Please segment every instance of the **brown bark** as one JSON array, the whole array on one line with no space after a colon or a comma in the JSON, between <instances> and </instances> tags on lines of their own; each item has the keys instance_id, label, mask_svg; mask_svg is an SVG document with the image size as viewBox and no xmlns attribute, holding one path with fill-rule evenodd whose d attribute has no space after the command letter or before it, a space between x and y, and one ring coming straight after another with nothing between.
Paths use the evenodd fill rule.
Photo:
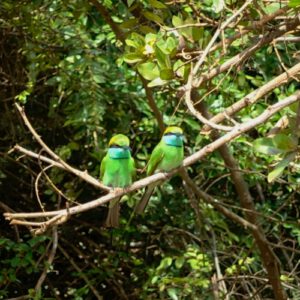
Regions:
<instances>
[{"instance_id":1,"label":"brown bark","mask_svg":"<svg viewBox=\"0 0 300 300\"><path fill-rule=\"evenodd\" d=\"M274 295L274 299L279 300L287 299L286 294L281 284L280 277L280 266L278 262L279 261L269 244L263 231L257 219L257 215L255 212L255 206L247 184L245 180L237 162L231 153L227 145L225 144L218 149L226 165L230 171L232 180L240 200L241 205L245 210L245 216L247 221L256 226L257 230L252 230L252 234L260 253L263 264L266 269L270 283L272 286ZM205 118L211 118L204 104L202 102L197 105L197 108ZM215 140L219 138L219 134L214 130L211 134L212 139ZM192 93L195 102L197 101L195 93Z\"/></svg>"}]
</instances>

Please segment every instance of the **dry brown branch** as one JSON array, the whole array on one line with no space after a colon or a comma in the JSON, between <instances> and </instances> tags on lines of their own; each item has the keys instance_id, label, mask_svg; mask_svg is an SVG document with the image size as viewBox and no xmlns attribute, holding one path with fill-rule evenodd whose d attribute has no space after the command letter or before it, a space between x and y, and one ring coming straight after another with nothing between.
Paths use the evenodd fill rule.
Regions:
<instances>
[{"instance_id":1,"label":"dry brown branch","mask_svg":"<svg viewBox=\"0 0 300 300\"><path fill-rule=\"evenodd\" d=\"M224 131L230 131L234 128L228 126L218 125L211 121L206 119L200 112L196 110L193 104L191 99L192 87L193 76L193 71L191 71L189 77L188 81L185 87L186 90L185 95L185 101L188 108L191 113L202 123L211 127L212 128Z\"/></svg>"},{"instance_id":2,"label":"dry brown branch","mask_svg":"<svg viewBox=\"0 0 300 300\"><path fill-rule=\"evenodd\" d=\"M48 257L47 261L45 265L44 271L42 273L35 286L35 292L37 295L40 291L43 283L46 278L47 274L47 273L49 269L53 263L55 256L58 244L58 238L57 227L55 226L53 227L52 228L52 247Z\"/></svg>"},{"instance_id":3,"label":"dry brown branch","mask_svg":"<svg viewBox=\"0 0 300 300\"><path fill-rule=\"evenodd\" d=\"M256 51L262 47L270 43L275 39L296 28L300 23L300 17L298 14L297 16L284 25L280 26L277 30L270 31L265 34L256 42L238 54L234 56L221 65L216 67L205 73L200 76L201 77L193 79L193 87L197 88L205 82L211 79L221 73L227 71L230 67L238 65L244 61L249 57ZM197 69L195 66L194 74Z\"/></svg>"},{"instance_id":4,"label":"dry brown branch","mask_svg":"<svg viewBox=\"0 0 300 300\"><path fill-rule=\"evenodd\" d=\"M162 114L158 108L154 99L152 90L147 86L147 81L140 75L139 74L140 80L141 80L146 93L146 95L148 102L149 106L153 112L154 115L156 119L161 132L163 132L165 127L164 124L163 120L163 116Z\"/></svg>"},{"instance_id":5,"label":"dry brown branch","mask_svg":"<svg viewBox=\"0 0 300 300\"><path fill-rule=\"evenodd\" d=\"M287 116L285 115L279 119L272 129L268 132L266 136L271 137L278 133L289 125L289 120Z\"/></svg>"},{"instance_id":6,"label":"dry brown branch","mask_svg":"<svg viewBox=\"0 0 300 300\"><path fill-rule=\"evenodd\" d=\"M224 110L224 111L212 117L209 121L214 123L219 123L223 121L227 116L231 116L238 112L244 108L258 101L262 97L276 88L287 82L291 80L293 76L300 73L300 62L287 71L281 74L268 82L254 91L244 97L243 98ZM209 131L209 126L204 126L202 130L204 132Z\"/></svg>"},{"instance_id":7,"label":"dry brown branch","mask_svg":"<svg viewBox=\"0 0 300 300\"><path fill-rule=\"evenodd\" d=\"M231 177L240 200L241 206L249 211L245 213L247 221L256 226L256 230L251 231L257 246L260 250L262 263L265 267L268 274L268 277L273 289L274 296L276 300L284 300L288 298L282 286L280 278L280 265L279 260L273 250L270 246L262 228L260 227L255 211L256 213L254 202L251 194L249 190L248 185L244 179L243 174L240 172L238 163L230 152L229 148L225 143L218 149L226 165L230 168ZM208 118L210 117L205 105L201 105L199 108L204 115ZM219 134L215 131L211 131L211 135L214 140L219 140ZM300 100L300 90L297 94Z\"/></svg>"},{"instance_id":8,"label":"dry brown branch","mask_svg":"<svg viewBox=\"0 0 300 300\"><path fill-rule=\"evenodd\" d=\"M60 165L62 165L64 169L74 174L80 178L93 185L97 187L106 191L110 191L110 188L102 184L97 180L93 177L88 174L87 171L81 171L71 166L64 161L47 146L40 137L35 130L28 119L23 108L21 107L16 103L15 104L25 124L32 134L36 140L41 146L54 160L54 161ZM37 158L41 157L40 158L40 159L45 161L42 157L42 156L37 155ZM53 164L56 165L58 164Z\"/></svg>"},{"instance_id":9,"label":"dry brown branch","mask_svg":"<svg viewBox=\"0 0 300 300\"><path fill-rule=\"evenodd\" d=\"M55 211L28 213L4 213L5 218L9 220L24 218L36 218L43 217L64 216L73 215L92 209L110 201L127 193L132 192L145 187L150 184L160 181L165 181L178 172L180 168L178 168L168 173L158 173L137 181L127 188L123 190L111 191L110 193L92 201L76 206L65 209ZM269 107L259 116L241 125L234 127L232 131L212 142L188 157L183 162L183 167L190 166L220 147L245 132L263 123L279 111L297 101L300 99L300 90L294 94Z\"/></svg>"},{"instance_id":10,"label":"dry brown branch","mask_svg":"<svg viewBox=\"0 0 300 300\"><path fill-rule=\"evenodd\" d=\"M216 43L210 50L210 53L220 48L225 46L227 48L236 40L242 37L243 37L250 32L258 30L261 30L266 24L267 23L273 20L278 16L282 14L287 12L289 8L288 6L285 7L280 9L269 15L264 15L259 21L255 21L252 25L245 28L242 28L238 33L231 37L225 39L220 42ZM199 55L203 53L203 49L199 51L190 51L186 53L183 55L180 53L176 54L179 56L191 55L195 54ZM285 41L285 37L280 37L275 40L280 42ZM293 37L292 42L296 42L298 38L299 37Z\"/></svg>"},{"instance_id":11,"label":"dry brown branch","mask_svg":"<svg viewBox=\"0 0 300 300\"><path fill-rule=\"evenodd\" d=\"M197 63L196 63L195 67L193 71L193 75L196 75L200 68L213 45L222 31L238 16L242 13L245 8L254 0L248 0L231 16L218 28L208 44L205 49L203 53Z\"/></svg>"}]
</instances>

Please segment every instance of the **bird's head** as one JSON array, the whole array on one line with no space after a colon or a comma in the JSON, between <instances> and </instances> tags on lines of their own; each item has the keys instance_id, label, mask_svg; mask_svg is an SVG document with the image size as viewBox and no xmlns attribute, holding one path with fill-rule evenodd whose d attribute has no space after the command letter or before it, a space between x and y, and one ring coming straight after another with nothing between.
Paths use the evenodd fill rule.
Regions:
<instances>
[{"instance_id":1,"label":"bird's head","mask_svg":"<svg viewBox=\"0 0 300 300\"><path fill-rule=\"evenodd\" d=\"M128 138L128 137L124 136L126 135L121 134L117 134L112 137L109 142L109 147L123 148L128 149L129 149L130 142Z\"/></svg>"},{"instance_id":2,"label":"bird's head","mask_svg":"<svg viewBox=\"0 0 300 300\"><path fill-rule=\"evenodd\" d=\"M125 135L121 134L117 134L111 138L109 142L109 146L108 153L110 158L115 159L123 159L128 158L132 155L130 153L131 151L130 146L129 148L130 142L129 140Z\"/></svg>"},{"instance_id":3,"label":"bird's head","mask_svg":"<svg viewBox=\"0 0 300 300\"><path fill-rule=\"evenodd\" d=\"M163 140L166 144L170 146L181 147L183 146L183 131L180 127L174 126L170 126L166 128L163 135Z\"/></svg>"},{"instance_id":4,"label":"bird's head","mask_svg":"<svg viewBox=\"0 0 300 300\"><path fill-rule=\"evenodd\" d=\"M163 135L176 135L181 136L183 135L183 131L182 128L175 126L170 126L166 128Z\"/></svg>"}]
</instances>

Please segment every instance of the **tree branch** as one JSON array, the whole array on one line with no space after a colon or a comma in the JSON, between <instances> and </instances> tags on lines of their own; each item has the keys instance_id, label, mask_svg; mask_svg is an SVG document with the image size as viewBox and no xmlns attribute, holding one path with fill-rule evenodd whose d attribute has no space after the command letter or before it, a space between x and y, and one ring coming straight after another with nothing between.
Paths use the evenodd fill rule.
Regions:
<instances>
[{"instance_id":1,"label":"tree branch","mask_svg":"<svg viewBox=\"0 0 300 300\"><path fill-rule=\"evenodd\" d=\"M244 97L240 100L224 110L223 112L219 113L210 119L209 121L213 123L219 123L223 121L227 116L231 116L238 112L244 108L256 102L262 97L274 89L291 80L294 76L300 72L300 62L287 71L274 78L265 84ZM216 128L207 124L208 125L203 127L202 132L208 131L210 127Z\"/></svg>"},{"instance_id":2,"label":"tree branch","mask_svg":"<svg viewBox=\"0 0 300 300\"><path fill-rule=\"evenodd\" d=\"M124 42L125 39L124 34L117 24L114 22L110 15L111 15L102 4L96 0L89 0L89 1L98 11L103 18L111 28L112 30L115 34L117 38L123 42Z\"/></svg>"},{"instance_id":3,"label":"tree branch","mask_svg":"<svg viewBox=\"0 0 300 300\"><path fill-rule=\"evenodd\" d=\"M137 181L127 188L123 190L112 191L108 194L86 203L66 209L45 212L45 213L40 212L30 213L4 213L5 218L9 220L24 218L34 218L59 216L65 216L77 214L94 208L104 204L127 193L132 192L145 187L150 184L160 181L165 181L178 172L182 167L187 167L195 163L207 155L220 147L226 143L232 140L236 137L258 125L263 123L279 111L295 102L300 100L300 90L294 94L279 102L269 107L259 116L245 123L235 127L232 131L228 133L207 145L200 150L188 157L183 162L183 166L180 168L175 169L168 173L158 173Z\"/></svg>"},{"instance_id":4,"label":"tree branch","mask_svg":"<svg viewBox=\"0 0 300 300\"><path fill-rule=\"evenodd\" d=\"M269 280L273 288L273 292L276 300L283 300L287 298L284 290L281 284L280 277L280 267L279 260L275 254L270 246L262 228L260 227L255 211L255 206L247 184L242 174L239 169L239 166L226 144L224 144L218 149L226 165L230 169L231 177L240 200L241 206L247 210L245 214L247 221L256 226L256 230L252 230L252 234L259 249L261 254L261 258L264 265L268 274ZM199 106L201 111L204 116L208 118L210 117L207 110L204 105ZM211 135L214 140L218 140L219 136L216 131L212 131ZM298 97L300 97L300 92L298 92Z\"/></svg>"},{"instance_id":5,"label":"tree branch","mask_svg":"<svg viewBox=\"0 0 300 300\"><path fill-rule=\"evenodd\" d=\"M112 190L108 187L102 184L96 179L88 174L87 171L81 171L75 168L74 168L68 164L63 160L48 147L37 133L31 124L27 117L25 113L24 108L21 108L16 102L15 104L25 124L32 134L37 141L41 146L54 160L54 161L47 159L43 156L43 160L40 155L36 154L37 158L41 157L41 160L53 163L53 165L63 168L71 173L75 174L75 175L93 185L97 187L106 191ZM19 146L15 146L14 150L15 149L19 150L22 148ZM27 152L28 154L28 149Z\"/></svg>"},{"instance_id":6,"label":"tree branch","mask_svg":"<svg viewBox=\"0 0 300 300\"><path fill-rule=\"evenodd\" d=\"M220 34L236 17L242 13L242 11L254 0L247 0L239 9L222 24L216 31L214 35L211 39L200 58L198 62L197 62L193 71L193 75L196 75L201 66L205 60L205 59L213 45L216 40Z\"/></svg>"},{"instance_id":7,"label":"tree branch","mask_svg":"<svg viewBox=\"0 0 300 300\"><path fill-rule=\"evenodd\" d=\"M205 82L211 79L221 73L226 71L232 67L236 66L252 55L257 50L273 41L275 39L296 28L300 23L300 17L298 14L297 16L284 25L280 27L276 30L268 32L260 38L258 42L255 43L230 59L221 65L216 67L209 71L201 75L200 77L193 80L193 87L196 88L203 84Z\"/></svg>"}]
</instances>

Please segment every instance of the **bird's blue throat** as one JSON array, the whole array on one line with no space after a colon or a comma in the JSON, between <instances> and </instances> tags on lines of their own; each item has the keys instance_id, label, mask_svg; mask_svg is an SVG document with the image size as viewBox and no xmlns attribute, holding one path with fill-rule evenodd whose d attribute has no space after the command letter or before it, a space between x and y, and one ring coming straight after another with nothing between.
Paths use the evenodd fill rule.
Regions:
<instances>
[{"instance_id":1,"label":"bird's blue throat","mask_svg":"<svg viewBox=\"0 0 300 300\"><path fill-rule=\"evenodd\" d=\"M130 148L114 147L112 147L108 149L109 157L113 159L125 159L130 157Z\"/></svg>"},{"instance_id":2,"label":"bird's blue throat","mask_svg":"<svg viewBox=\"0 0 300 300\"><path fill-rule=\"evenodd\" d=\"M182 147L183 145L183 136L181 135L170 134L166 134L163 136L163 140L166 144L166 145L178 147Z\"/></svg>"}]
</instances>

